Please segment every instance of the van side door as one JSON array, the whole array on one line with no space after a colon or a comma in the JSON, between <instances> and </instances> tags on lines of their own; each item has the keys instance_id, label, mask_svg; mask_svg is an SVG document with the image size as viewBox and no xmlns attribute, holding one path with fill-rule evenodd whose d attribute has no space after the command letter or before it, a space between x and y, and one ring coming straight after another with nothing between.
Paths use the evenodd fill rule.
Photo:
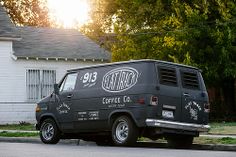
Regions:
<instances>
[{"instance_id":1,"label":"van side door","mask_svg":"<svg viewBox=\"0 0 236 157\"><path fill-rule=\"evenodd\" d=\"M75 86L77 78L77 73L69 73L64 79L61 85L60 84L59 95L55 96L57 97L56 113L57 118L62 130L65 132L75 129L73 127L73 108L72 101L74 98L74 94Z\"/></svg>"},{"instance_id":2,"label":"van side door","mask_svg":"<svg viewBox=\"0 0 236 157\"><path fill-rule=\"evenodd\" d=\"M75 96L77 98L73 101L74 113L74 124L75 130L79 131L80 132L97 132L95 131L100 130L108 123L104 123L107 121L101 119L102 113L101 115L100 109L104 107L101 106L101 100L103 95L101 91L102 74L100 70L102 68L89 68L85 69L81 69L78 75L77 83L76 84L76 91Z\"/></svg>"}]
</instances>

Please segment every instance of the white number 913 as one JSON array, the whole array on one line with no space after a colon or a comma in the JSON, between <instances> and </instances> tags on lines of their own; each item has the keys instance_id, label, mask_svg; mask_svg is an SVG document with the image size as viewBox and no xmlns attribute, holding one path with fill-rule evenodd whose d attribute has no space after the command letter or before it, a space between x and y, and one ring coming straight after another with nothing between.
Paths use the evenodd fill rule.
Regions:
<instances>
[{"instance_id":1,"label":"white number 913","mask_svg":"<svg viewBox=\"0 0 236 157\"><path fill-rule=\"evenodd\" d=\"M97 79L97 72L94 72L90 73L88 72L84 74L83 79L83 83L94 83Z\"/></svg>"}]
</instances>

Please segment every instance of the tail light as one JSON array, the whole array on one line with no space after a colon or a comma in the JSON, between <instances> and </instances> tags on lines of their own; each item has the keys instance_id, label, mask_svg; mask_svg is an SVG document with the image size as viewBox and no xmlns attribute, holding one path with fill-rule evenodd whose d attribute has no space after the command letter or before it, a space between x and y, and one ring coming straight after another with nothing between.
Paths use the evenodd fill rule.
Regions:
<instances>
[{"instance_id":1,"label":"tail light","mask_svg":"<svg viewBox=\"0 0 236 157\"><path fill-rule=\"evenodd\" d=\"M145 104L145 99L143 98L139 98L137 102L140 104Z\"/></svg>"},{"instance_id":2,"label":"tail light","mask_svg":"<svg viewBox=\"0 0 236 157\"><path fill-rule=\"evenodd\" d=\"M156 106L157 104L158 106L158 97L156 96L151 96L150 101L150 105Z\"/></svg>"},{"instance_id":3,"label":"tail light","mask_svg":"<svg viewBox=\"0 0 236 157\"><path fill-rule=\"evenodd\" d=\"M205 103L204 106L204 112L209 113L210 111L210 104L209 103Z\"/></svg>"}]
</instances>

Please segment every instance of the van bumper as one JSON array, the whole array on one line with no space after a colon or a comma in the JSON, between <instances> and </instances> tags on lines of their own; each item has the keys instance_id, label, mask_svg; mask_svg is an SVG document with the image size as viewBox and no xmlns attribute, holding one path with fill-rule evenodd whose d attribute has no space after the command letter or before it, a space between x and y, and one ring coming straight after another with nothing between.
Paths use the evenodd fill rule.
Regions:
<instances>
[{"instance_id":1,"label":"van bumper","mask_svg":"<svg viewBox=\"0 0 236 157\"><path fill-rule=\"evenodd\" d=\"M154 119L146 119L146 124L148 127L152 127L165 128L170 129L185 130L190 131L205 132L209 131L210 127L209 125L204 125L188 123L184 123L171 121L162 120Z\"/></svg>"}]
</instances>

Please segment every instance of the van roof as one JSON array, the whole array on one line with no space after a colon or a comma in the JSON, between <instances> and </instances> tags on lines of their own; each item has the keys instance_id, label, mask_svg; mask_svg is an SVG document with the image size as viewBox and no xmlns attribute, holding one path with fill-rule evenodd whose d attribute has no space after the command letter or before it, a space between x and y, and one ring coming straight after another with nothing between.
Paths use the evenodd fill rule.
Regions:
<instances>
[{"instance_id":1,"label":"van roof","mask_svg":"<svg viewBox=\"0 0 236 157\"><path fill-rule=\"evenodd\" d=\"M127 64L131 63L146 62L152 62L164 64L173 65L181 67L189 68L199 70L201 70L195 67L182 64L175 63L171 62L158 60L148 59L142 59L140 60L136 60L124 61L118 62L108 63L100 64L89 66L82 67L73 69L67 70L67 72L75 72L82 69L86 69L98 67L110 66L114 65Z\"/></svg>"}]
</instances>

